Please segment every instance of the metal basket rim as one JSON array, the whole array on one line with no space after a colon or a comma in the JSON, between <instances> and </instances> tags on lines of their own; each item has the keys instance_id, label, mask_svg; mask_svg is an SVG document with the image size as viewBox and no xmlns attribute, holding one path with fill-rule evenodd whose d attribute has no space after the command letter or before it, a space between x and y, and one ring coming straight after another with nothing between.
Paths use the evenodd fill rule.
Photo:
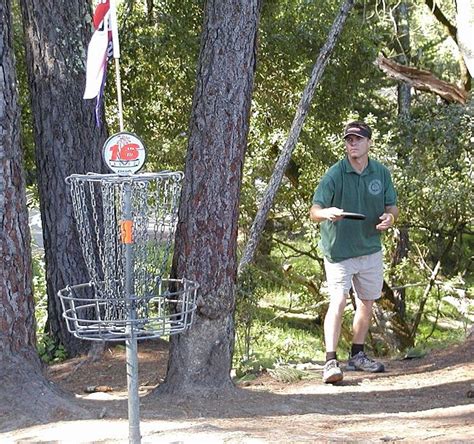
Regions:
<instances>
[{"instance_id":1,"label":"metal basket rim","mask_svg":"<svg viewBox=\"0 0 474 444\"><path fill-rule=\"evenodd\" d=\"M171 178L180 180L184 177L184 173L181 171L171 171L165 170L158 172L147 172L131 174L117 173L99 173L89 172L86 174L73 174L67 177L65 180L68 184L74 181L79 182L79 181L88 182L101 182L124 183L128 183L148 181L159 179L166 179Z\"/></svg>"},{"instance_id":2,"label":"metal basket rim","mask_svg":"<svg viewBox=\"0 0 474 444\"><path fill-rule=\"evenodd\" d=\"M183 288L173 292L167 290L158 295L149 297L113 298L85 298L72 295L72 291L84 288L90 288L97 289L97 285L92 281L87 283L72 285L58 291L57 295L61 301L62 309L62 316L65 320L69 331L76 337L83 340L108 341L124 341L130 338L132 333L129 328L133 329L133 336L138 340L149 339L181 333L191 326L197 308L196 299L199 286L197 282L186 279L160 279L158 284L177 282L183 284ZM161 298L165 299L171 303L182 303L182 310L175 313L160 314L136 319L88 319L82 316L82 312L101 305L106 305L112 302L122 304L130 303L131 301L153 303ZM184 295L182 299L169 299L169 296L179 296ZM87 305L74 306L78 302L87 302ZM145 325L151 326L151 329L144 329Z\"/></svg>"},{"instance_id":3,"label":"metal basket rim","mask_svg":"<svg viewBox=\"0 0 474 444\"><path fill-rule=\"evenodd\" d=\"M185 278L161 278L157 277L156 279L158 285L170 283L179 283L188 285L190 287L180 289L176 291L171 291L167 290L162 294L150 298L156 298L166 294L167 298L180 295L185 292L197 291L200 287L199 283ZM89 282L72 285L68 285L64 288L57 291L57 296L61 298L77 300L91 301L93 299L85 298L69 297L63 293L87 287L92 288L99 288L99 286L103 281L96 282L94 281L89 281ZM126 302L127 301L141 301L149 298L143 296L138 297L122 298L101 298L100 301L104 301L111 300L119 302L120 301Z\"/></svg>"}]
</instances>

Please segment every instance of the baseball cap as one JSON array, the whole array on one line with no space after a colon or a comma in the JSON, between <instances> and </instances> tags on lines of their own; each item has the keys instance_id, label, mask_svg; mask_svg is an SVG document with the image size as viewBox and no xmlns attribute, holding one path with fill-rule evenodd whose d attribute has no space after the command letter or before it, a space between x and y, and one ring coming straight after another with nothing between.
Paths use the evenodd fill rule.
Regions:
<instances>
[{"instance_id":1,"label":"baseball cap","mask_svg":"<svg viewBox=\"0 0 474 444\"><path fill-rule=\"evenodd\" d=\"M347 124L344 130L344 134L343 138L345 139L346 137L350 135L354 135L360 137L365 137L369 139L371 139L372 133L372 131L370 127L366 124L365 123L356 121L357 122L351 122Z\"/></svg>"}]
</instances>

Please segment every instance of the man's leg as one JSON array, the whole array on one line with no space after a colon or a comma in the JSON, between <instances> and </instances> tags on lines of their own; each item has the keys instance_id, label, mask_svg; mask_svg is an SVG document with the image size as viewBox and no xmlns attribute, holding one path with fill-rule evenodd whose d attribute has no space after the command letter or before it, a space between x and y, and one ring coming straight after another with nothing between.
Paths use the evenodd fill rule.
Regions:
<instances>
[{"instance_id":1,"label":"man's leg","mask_svg":"<svg viewBox=\"0 0 474 444\"><path fill-rule=\"evenodd\" d=\"M367 357L364 351L364 344L369 328L372 316L372 308L374 301L372 300L362 300L356 297L356 310L353 323L353 337L351 355L346 368L348 370L358 370L376 373L384 371L384 365Z\"/></svg>"},{"instance_id":2,"label":"man's leg","mask_svg":"<svg viewBox=\"0 0 474 444\"><path fill-rule=\"evenodd\" d=\"M352 277L350 265L350 261L343 261L339 263L332 263L325 259L325 268L327 281L330 297L330 303L324 321L324 338L326 350L326 363L323 372L323 381L326 383L333 383L343 380L343 374L341 369L340 369L336 354L338 344L341 331L342 318L346 304L347 295L351 286L351 281Z\"/></svg>"},{"instance_id":3,"label":"man's leg","mask_svg":"<svg viewBox=\"0 0 474 444\"><path fill-rule=\"evenodd\" d=\"M353 322L353 344L364 344L369 329L372 316L372 309L374 301L372 300L362 300L356 297L356 309Z\"/></svg>"},{"instance_id":4,"label":"man's leg","mask_svg":"<svg viewBox=\"0 0 474 444\"><path fill-rule=\"evenodd\" d=\"M326 352L336 352L341 330L342 318L346 304L346 295L340 294L338 295L331 295L329 307L324 320L324 333Z\"/></svg>"},{"instance_id":5,"label":"man's leg","mask_svg":"<svg viewBox=\"0 0 474 444\"><path fill-rule=\"evenodd\" d=\"M329 307L324 320L324 334L326 350L326 361L323 372L323 381L326 383L335 383L341 381L343 378L343 374L338 362L336 352L341 329L342 318L346 302L346 295L340 295L338 296L332 295L330 301Z\"/></svg>"},{"instance_id":6,"label":"man's leg","mask_svg":"<svg viewBox=\"0 0 474 444\"><path fill-rule=\"evenodd\" d=\"M383 283L383 262L382 251L366 256L359 258L359 268L358 273L353 276L353 286L356 293L356 310L353 323L353 340L350 358L346 367L347 370L359 370L371 372L384 372L384 365L367 357L364 351L364 345L373 315L372 310L374 301L380 297Z\"/></svg>"}]
</instances>

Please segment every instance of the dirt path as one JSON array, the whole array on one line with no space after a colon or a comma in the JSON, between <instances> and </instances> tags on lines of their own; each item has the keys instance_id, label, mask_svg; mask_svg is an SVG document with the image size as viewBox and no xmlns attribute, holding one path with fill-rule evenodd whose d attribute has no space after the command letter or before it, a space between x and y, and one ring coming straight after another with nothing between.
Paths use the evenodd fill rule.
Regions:
<instances>
[{"instance_id":1,"label":"dirt path","mask_svg":"<svg viewBox=\"0 0 474 444\"><path fill-rule=\"evenodd\" d=\"M376 375L346 373L343 383L336 386L322 384L320 376L321 370L317 366L308 372L314 377L290 384L280 383L265 373L246 387L239 388L234 395L204 399L180 400L160 398L150 393L161 381L165 373L167 356L166 342L155 341L140 345L141 427L142 443L210 443L315 442L319 441L340 442L474 442L474 398L470 397L474 388L474 340L459 346L431 353L423 359L387 361L387 373ZM40 425L28 424L28 419L17 415L7 419L7 423L0 426L0 442L128 442L128 431L124 348L118 347L107 351L101 362L83 365L73 372L81 360L77 359L53 366L49 370L49 377L65 390L76 394L77 402L87 408L96 419L76 420L58 416L58 422ZM86 394L85 389L98 386L104 391L109 387L112 391Z\"/></svg>"}]
</instances>

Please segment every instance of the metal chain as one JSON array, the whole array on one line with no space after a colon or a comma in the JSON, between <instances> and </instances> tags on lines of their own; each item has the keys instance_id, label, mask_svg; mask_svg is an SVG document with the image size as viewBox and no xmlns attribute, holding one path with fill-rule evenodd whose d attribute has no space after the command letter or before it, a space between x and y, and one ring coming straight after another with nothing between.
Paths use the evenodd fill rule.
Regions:
<instances>
[{"instance_id":1,"label":"metal chain","mask_svg":"<svg viewBox=\"0 0 474 444\"><path fill-rule=\"evenodd\" d=\"M183 175L179 173L153 174L149 174L120 177L113 175L96 175L84 176L74 175L69 177L73 207L83 254L91 279L97 289L97 296L105 301L97 315L105 320L123 320L127 317L124 292L125 284L125 250L121 238L121 224L124 213L124 183L130 184L132 190L131 197L133 228L133 258L132 279L133 297L140 301L137 305L137 318L145 320L149 317L148 301L159 289L162 277L169 267L169 259L173 243L178 211L180 187Z\"/></svg>"},{"instance_id":2,"label":"metal chain","mask_svg":"<svg viewBox=\"0 0 474 444\"><path fill-rule=\"evenodd\" d=\"M95 240L94 245L96 245L98 250L98 255L102 269L97 271L98 276L103 276L105 268L105 264L103 260L104 256L103 249L103 237L100 231L100 227L104 225L99 220L97 210L99 207L96 200L96 193L95 189L100 187L100 182L98 185L93 181L88 182L89 186L90 200L90 206L92 218L92 225L94 228ZM99 196L100 199L103 196Z\"/></svg>"},{"instance_id":3,"label":"metal chain","mask_svg":"<svg viewBox=\"0 0 474 444\"><path fill-rule=\"evenodd\" d=\"M76 219L79 238L83 253L83 255L89 274L91 281L98 281L97 276L94 256L92 252L91 236L91 232L88 217L88 212L85 210L88 206L83 182L71 182L71 195L73 204L73 208Z\"/></svg>"},{"instance_id":4,"label":"metal chain","mask_svg":"<svg viewBox=\"0 0 474 444\"><path fill-rule=\"evenodd\" d=\"M110 302L107 306L107 319L123 319L125 314L123 304L113 301L123 297L124 280L119 278L119 273L123 266L121 259L119 238L120 232L119 221L117 216L116 201L116 194L115 185L104 181L102 184L103 192L104 218L104 235L105 249L106 253L103 261L105 265L104 274L104 278L107 298Z\"/></svg>"}]
</instances>

